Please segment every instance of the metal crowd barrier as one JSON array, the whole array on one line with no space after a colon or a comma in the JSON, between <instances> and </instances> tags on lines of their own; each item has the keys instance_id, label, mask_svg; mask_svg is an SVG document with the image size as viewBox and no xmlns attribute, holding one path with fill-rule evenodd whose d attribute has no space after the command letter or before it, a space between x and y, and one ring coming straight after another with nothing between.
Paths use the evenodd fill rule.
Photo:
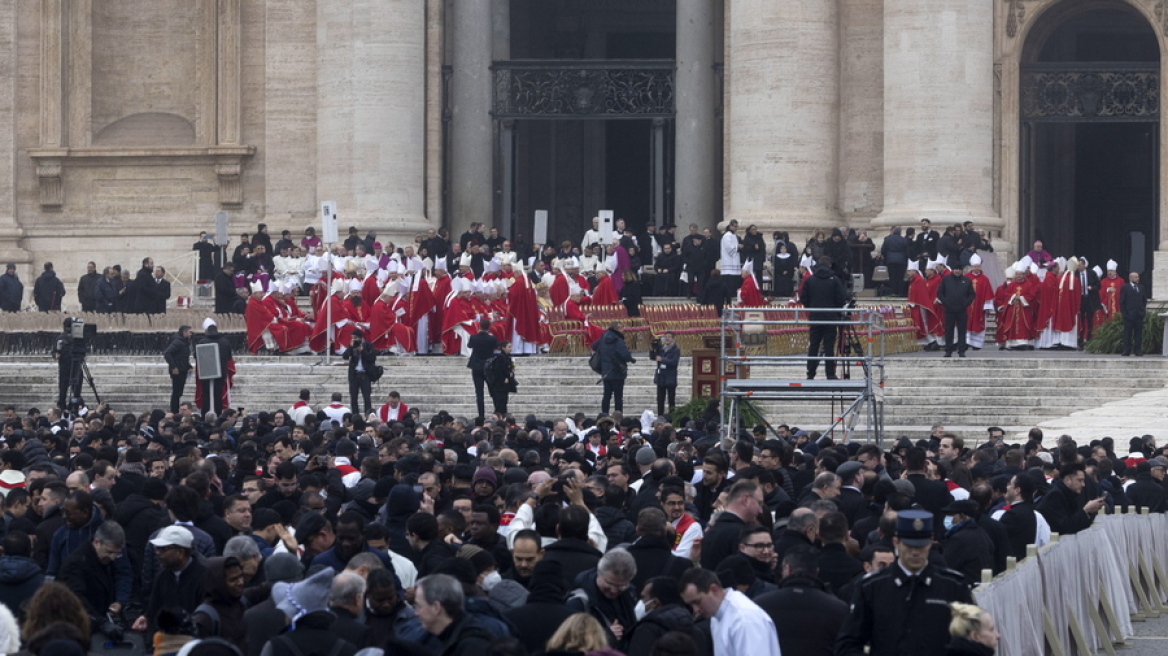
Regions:
<instances>
[{"instance_id":1,"label":"metal crowd barrier","mask_svg":"<svg viewBox=\"0 0 1168 656\"><path fill-rule=\"evenodd\" d=\"M983 570L983 584L974 590L975 602L993 616L1001 637L997 653L1003 656L1063 656L1094 654L1102 651L1115 656L1115 646L1125 646L1133 633L1132 623L1168 614L1168 580L1164 573L1168 560L1168 514L1146 514L1099 515L1091 528L1070 536L1052 535L1051 543L1041 548L1028 546L1028 557L1018 564L1010 557L1007 571L991 579L990 570Z\"/></svg>"}]
</instances>

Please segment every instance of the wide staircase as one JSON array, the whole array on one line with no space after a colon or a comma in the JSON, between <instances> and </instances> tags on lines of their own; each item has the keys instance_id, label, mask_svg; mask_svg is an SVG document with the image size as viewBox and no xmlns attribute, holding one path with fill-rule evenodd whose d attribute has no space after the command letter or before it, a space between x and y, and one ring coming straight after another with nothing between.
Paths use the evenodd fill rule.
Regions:
<instances>
[{"instance_id":1,"label":"wide staircase","mask_svg":"<svg viewBox=\"0 0 1168 656\"><path fill-rule=\"evenodd\" d=\"M1088 356L1068 352L1065 357L997 357L994 352L980 351L965 359L942 359L936 353L894 356L887 359L884 410L885 437L923 437L935 423L971 438L982 438L986 427L996 425L1016 434L1040 423L1168 386L1168 360L1157 357L1131 358ZM330 366L317 357L240 357L232 405L256 411L289 407L301 387L311 389L314 403L327 403L331 392L342 392L348 402L346 370L337 357ZM519 392L512 397L510 411L521 416L532 412L543 419L578 412L597 414L602 390L584 357L516 357ZM462 416L474 416L473 386L462 357L382 357L387 373L374 388L374 403L381 403L390 390L398 390L407 404L421 409L424 419L441 408ZM140 412L168 404L170 382L160 358L89 356L89 366L100 396L118 412ZM0 407L48 409L56 397L57 367L48 357L0 357ZM822 431L843 409L825 402L796 402L762 406L768 420ZM652 366L641 351L625 386L625 412L630 415L655 406ZM691 360L684 357L680 365L678 403L690 400ZM800 378L800 370L772 371L756 367L751 377ZM188 384L184 399L190 399L194 389ZM83 396L92 403L92 394L87 386ZM863 375L855 367L852 376Z\"/></svg>"}]
</instances>

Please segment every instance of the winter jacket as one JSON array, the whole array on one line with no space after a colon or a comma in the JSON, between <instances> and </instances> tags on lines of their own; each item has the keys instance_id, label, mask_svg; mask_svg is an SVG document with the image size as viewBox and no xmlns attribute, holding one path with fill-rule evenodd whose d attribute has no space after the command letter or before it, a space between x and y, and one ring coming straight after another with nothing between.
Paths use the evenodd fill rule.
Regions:
<instances>
[{"instance_id":1,"label":"winter jacket","mask_svg":"<svg viewBox=\"0 0 1168 656\"><path fill-rule=\"evenodd\" d=\"M60 310L63 298L66 292L63 284L57 277L55 271L50 269L43 272L34 283L33 297L38 310L44 312Z\"/></svg>"},{"instance_id":2,"label":"winter jacket","mask_svg":"<svg viewBox=\"0 0 1168 656\"><path fill-rule=\"evenodd\" d=\"M643 617L632 629L628 639L626 652L628 656L647 656L651 653L653 644L661 637L670 631L677 631L691 636L702 652L702 646L708 642L695 625L692 614L688 609L676 604L671 604L653 610Z\"/></svg>"},{"instance_id":3,"label":"winter jacket","mask_svg":"<svg viewBox=\"0 0 1168 656\"><path fill-rule=\"evenodd\" d=\"M22 618L24 614L24 605L32 596L44 581L44 575L42 570L32 558L21 556L1 556L0 561L0 602L9 608L18 619Z\"/></svg>"},{"instance_id":4,"label":"winter jacket","mask_svg":"<svg viewBox=\"0 0 1168 656\"><path fill-rule=\"evenodd\" d=\"M636 363L628 348L623 333L610 327L592 347L600 351L601 359L601 377L606 380L625 380L627 376L627 364Z\"/></svg>"},{"instance_id":5,"label":"winter jacket","mask_svg":"<svg viewBox=\"0 0 1168 656\"><path fill-rule=\"evenodd\" d=\"M0 311L20 312L23 301L23 284L15 274L10 275L6 272L0 275Z\"/></svg>"}]
</instances>

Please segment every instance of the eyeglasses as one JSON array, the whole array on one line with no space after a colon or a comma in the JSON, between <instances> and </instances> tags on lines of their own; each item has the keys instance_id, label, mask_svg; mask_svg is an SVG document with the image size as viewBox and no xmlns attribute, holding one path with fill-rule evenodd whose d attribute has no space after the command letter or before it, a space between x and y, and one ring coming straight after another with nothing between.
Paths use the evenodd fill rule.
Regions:
<instances>
[{"instance_id":1,"label":"eyeglasses","mask_svg":"<svg viewBox=\"0 0 1168 656\"><path fill-rule=\"evenodd\" d=\"M762 543L749 543L742 545L750 548L763 550L767 550L775 548L773 542L766 542Z\"/></svg>"}]
</instances>

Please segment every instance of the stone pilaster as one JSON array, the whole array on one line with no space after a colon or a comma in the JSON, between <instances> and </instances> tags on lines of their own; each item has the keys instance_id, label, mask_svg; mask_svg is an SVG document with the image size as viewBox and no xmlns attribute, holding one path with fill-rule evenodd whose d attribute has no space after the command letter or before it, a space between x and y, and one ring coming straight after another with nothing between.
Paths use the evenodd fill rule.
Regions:
<instances>
[{"instance_id":1,"label":"stone pilaster","mask_svg":"<svg viewBox=\"0 0 1168 656\"><path fill-rule=\"evenodd\" d=\"M881 211L883 200L883 0L841 0L840 7L841 38L840 73L839 208L847 223L857 228L864 227Z\"/></svg>"},{"instance_id":2,"label":"stone pilaster","mask_svg":"<svg viewBox=\"0 0 1168 656\"><path fill-rule=\"evenodd\" d=\"M429 226L424 213L425 133L425 4L416 0L318 0L317 5L317 157L317 201L336 200L342 233L351 224L362 230L377 230L382 241L409 239Z\"/></svg>"},{"instance_id":3,"label":"stone pilaster","mask_svg":"<svg viewBox=\"0 0 1168 656\"><path fill-rule=\"evenodd\" d=\"M928 217L938 227L971 219L979 228L1001 229L1003 223L993 208L993 3L958 0L933 0L929 2L884 2L884 209L873 225L886 226L914 224L919 218Z\"/></svg>"},{"instance_id":4,"label":"stone pilaster","mask_svg":"<svg viewBox=\"0 0 1168 656\"><path fill-rule=\"evenodd\" d=\"M456 239L473 222L492 224L494 219L495 193L494 178L494 124L490 114L492 95L492 75L490 69L497 29L494 19L494 2L490 0L457 0L452 7L452 44L453 48L451 90L451 104L452 108L450 177L452 238Z\"/></svg>"},{"instance_id":5,"label":"stone pilaster","mask_svg":"<svg viewBox=\"0 0 1168 656\"><path fill-rule=\"evenodd\" d=\"M743 227L754 222L765 234L774 229L799 230L836 225L838 219L837 200L839 33L837 3L820 0L737 0L727 4L728 42L726 95L734 98L726 116L728 138L726 219L737 219Z\"/></svg>"},{"instance_id":6,"label":"stone pilaster","mask_svg":"<svg viewBox=\"0 0 1168 656\"><path fill-rule=\"evenodd\" d=\"M714 0L684 0L677 4L677 75L675 87L677 110L675 125L675 183L674 222L683 228L691 222L705 227L716 214L717 170L717 132L714 64L717 59L715 48L715 28L717 24Z\"/></svg>"},{"instance_id":7,"label":"stone pilaster","mask_svg":"<svg viewBox=\"0 0 1168 656\"><path fill-rule=\"evenodd\" d=\"M32 255L21 245L25 234L18 221L15 191L17 187L16 172L16 159L19 155L15 140L17 129L16 105L17 57L17 3L6 3L0 6L0 266L9 262L18 263L18 274L26 285L26 291L31 292L33 278ZM56 170L59 196L60 169L58 164Z\"/></svg>"}]
</instances>

